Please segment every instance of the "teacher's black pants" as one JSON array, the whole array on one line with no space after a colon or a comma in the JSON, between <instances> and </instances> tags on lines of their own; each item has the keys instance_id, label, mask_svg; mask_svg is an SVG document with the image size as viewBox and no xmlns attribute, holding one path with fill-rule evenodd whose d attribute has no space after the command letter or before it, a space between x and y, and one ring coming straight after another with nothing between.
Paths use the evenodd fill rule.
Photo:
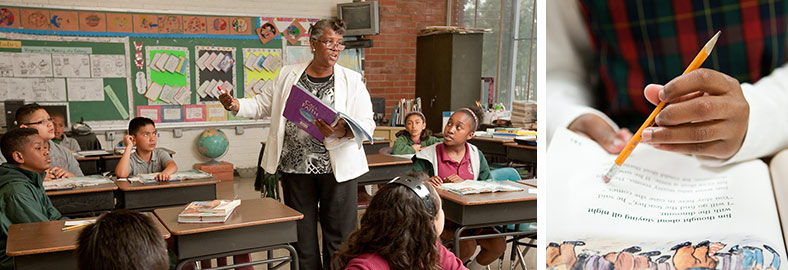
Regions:
<instances>
[{"instance_id":1,"label":"teacher's black pants","mask_svg":"<svg viewBox=\"0 0 788 270\"><path fill-rule=\"evenodd\" d=\"M291 174L283 173L282 178L282 185L285 204L304 215L304 219L297 221L297 229L298 241L294 246L298 253L300 269L305 270L330 269L331 256L336 252L347 239L350 233L355 229L357 221L357 180L353 179L342 183L337 183L333 174ZM322 231L322 264L318 244L317 223L319 219Z\"/></svg>"}]
</instances>

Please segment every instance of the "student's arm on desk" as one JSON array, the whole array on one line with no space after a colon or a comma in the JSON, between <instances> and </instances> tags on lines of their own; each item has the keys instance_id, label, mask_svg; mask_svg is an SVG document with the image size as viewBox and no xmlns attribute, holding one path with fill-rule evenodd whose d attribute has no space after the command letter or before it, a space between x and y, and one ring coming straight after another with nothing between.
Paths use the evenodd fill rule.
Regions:
<instances>
[{"instance_id":1,"label":"student's arm on desk","mask_svg":"<svg viewBox=\"0 0 788 270\"><path fill-rule=\"evenodd\" d=\"M157 151L156 150L157 158L166 164L164 170L155 177L155 180L165 181L170 179L170 175L176 172L178 168L175 162L169 155L166 151L161 150Z\"/></svg>"},{"instance_id":2,"label":"student's arm on desk","mask_svg":"<svg viewBox=\"0 0 788 270\"><path fill-rule=\"evenodd\" d=\"M129 135L125 135L124 138L125 150L116 166L115 171L116 176L120 178L126 178L130 176L130 157L133 150L133 144L134 146L133 138Z\"/></svg>"},{"instance_id":3,"label":"student's arm on desk","mask_svg":"<svg viewBox=\"0 0 788 270\"><path fill-rule=\"evenodd\" d=\"M41 198L37 193L41 191L32 190L31 186L19 183L10 183L3 189L8 189L0 202L3 213L12 223L22 223L39 222L64 219L60 212L54 207L49 199L44 193ZM43 212L41 205L44 204Z\"/></svg>"}]
</instances>

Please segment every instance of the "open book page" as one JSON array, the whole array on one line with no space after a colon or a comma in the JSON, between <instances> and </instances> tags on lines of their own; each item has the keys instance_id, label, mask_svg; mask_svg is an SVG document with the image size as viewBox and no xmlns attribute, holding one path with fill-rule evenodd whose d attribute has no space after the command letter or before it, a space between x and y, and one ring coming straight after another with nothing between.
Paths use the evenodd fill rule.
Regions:
<instances>
[{"instance_id":1,"label":"open book page","mask_svg":"<svg viewBox=\"0 0 788 270\"><path fill-rule=\"evenodd\" d=\"M446 183L442 184L439 188L461 195L484 193L498 192L515 191L520 191L524 190L524 188L504 183L509 181L484 181L470 180L466 180L458 183Z\"/></svg>"},{"instance_id":2,"label":"open book page","mask_svg":"<svg viewBox=\"0 0 788 270\"><path fill-rule=\"evenodd\" d=\"M718 269L779 268L779 263L785 261L785 248L767 167L760 159L720 168L703 167L691 156L657 150L643 143L637 147L610 183L605 184L602 178L617 156L609 154L593 141L567 130L561 130L555 134L547 153L549 179L547 192L546 239L552 246L547 248L547 268L562 269L606 269L606 265L632 264L661 269L687 269L695 267Z\"/></svg>"},{"instance_id":3,"label":"open book page","mask_svg":"<svg viewBox=\"0 0 788 270\"><path fill-rule=\"evenodd\" d=\"M103 177L99 175L92 175L90 176L77 176L66 178L55 179L48 181L44 181L43 185L46 191L55 190L69 189L77 187L83 187L94 186L102 184L111 184L114 182L107 178Z\"/></svg>"}]
</instances>

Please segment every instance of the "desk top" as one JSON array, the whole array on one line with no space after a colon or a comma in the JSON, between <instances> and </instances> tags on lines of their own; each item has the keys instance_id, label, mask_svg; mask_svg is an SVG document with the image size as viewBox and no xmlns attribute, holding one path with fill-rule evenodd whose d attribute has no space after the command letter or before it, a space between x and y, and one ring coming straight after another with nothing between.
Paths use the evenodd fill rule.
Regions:
<instances>
[{"instance_id":1,"label":"desk top","mask_svg":"<svg viewBox=\"0 0 788 270\"><path fill-rule=\"evenodd\" d=\"M74 155L75 159L78 161L92 161L99 160L100 158L100 156L86 156Z\"/></svg>"},{"instance_id":2,"label":"desk top","mask_svg":"<svg viewBox=\"0 0 788 270\"><path fill-rule=\"evenodd\" d=\"M381 144L386 143L384 144L389 144L392 142L388 139L384 139L382 140L374 140L374 143L379 144L379 143ZM370 141L364 141L363 144L365 145L369 145L370 143ZM266 141L261 141L260 143L261 145L265 145L266 143Z\"/></svg>"},{"instance_id":3,"label":"desk top","mask_svg":"<svg viewBox=\"0 0 788 270\"><path fill-rule=\"evenodd\" d=\"M58 220L56 221L16 224L11 225L8 230L7 254L10 256L17 256L30 255L63 251L75 250L77 245L77 239L81 229L66 231L62 231L66 220ZM171 237L169 232L152 213L143 213L151 218L164 239ZM74 220L83 220L92 218L71 219Z\"/></svg>"},{"instance_id":4,"label":"desk top","mask_svg":"<svg viewBox=\"0 0 788 270\"><path fill-rule=\"evenodd\" d=\"M522 180L516 181L517 183L522 184L527 186L536 188L537 186L537 179L526 179Z\"/></svg>"},{"instance_id":5,"label":"desk top","mask_svg":"<svg viewBox=\"0 0 788 270\"><path fill-rule=\"evenodd\" d=\"M113 191L118 189L118 185L111 183L103 184L94 186L80 187L75 187L74 189L66 190L62 190L48 191L45 193L49 196L68 195L73 194L90 193L94 192Z\"/></svg>"},{"instance_id":6,"label":"desk top","mask_svg":"<svg viewBox=\"0 0 788 270\"><path fill-rule=\"evenodd\" d=\"M257 198L255 199L242 200L240 204L231 215L225 223L178 223L177 218L178 214L186 207L184 206L157 209L153 211L167 229L175 235L185 235L229 229L282 222L304 219L302 214L271 198Z\"/></svg>"},{"instance_id":7,"label":"desk top","mask_svg":"<svg viewBox=\"0 0 788 270\"><path fill-rule=\"evenodd\" d=\"M180 181L166 182L160 182L148 184L144 184L137 182L130 183L129 181L123 180L116 180L115 183L121 191L132 191L143 190L156 189L173 188L189 186L194 186L215 184L220 182L220 180L214 177L209 178L193 179L188 179Z\"/></svg>"},{"instance_id":8,"label":"desk top","mask_svg":"<svg viewBox=\"0 0 788 270\"><path fill-rule=\"evenodd\" d=\"M537 148L536 146L524 145L516 143L505 143L504 145L508 147L518 148L523 149L536 150Z\"/></svg>"},{"instance_id":9,"label":"desk top","mask_svg":"<svg viewBox=\"0 0 788 270\"><path fill-rule=\"evenodd\" d=\"M448 200L465 206L503 203L527 201L537 201L537 194L532 194L528 192L528 188L526 188L522 191L498 192L467 195L461 195L441 189L437 189L438 193L443 200Z\"/></svg>"},{"instance_id":10,"label":"desk top","mask_svg":"<svg viewBox=\"0 0 788 270\"><path fill-rule=\"evenodd\" d=\"M411 159L380 154L369 154L366 155L369 167L388 166L394 165L409 164L413 164Z\"/></svg>"},{"instance_id":11,"label":"desk top","mask_svg":"<svg viewBox=\"0 0 788 270\"><path fill-rule=\"evenodd\" d=\"M115 154L114 151L110 151L108 150L106 155L83 156L79 155L74 155L75 159L79 161L86 161L104 159L120 159L122 156L122 154ZM167 148L163 147L158 147L155 149L160 149L165 151L169 153L171 156L176 154L176 152Z\"/></svg>"}]
</instances>

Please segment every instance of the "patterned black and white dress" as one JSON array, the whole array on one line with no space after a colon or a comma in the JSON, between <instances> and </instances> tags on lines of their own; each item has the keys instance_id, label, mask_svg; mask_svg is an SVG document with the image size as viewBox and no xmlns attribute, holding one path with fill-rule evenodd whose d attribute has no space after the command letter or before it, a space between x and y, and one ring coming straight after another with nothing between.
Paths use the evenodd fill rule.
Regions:
<instances>
[{"instance_id":1,"label":"patterned black and white dress","mask_svg":"<svg viewBox=\"0 0 788 270\"><path fill-rule=\"evenodd\" d=\"M333 173L328 152L323 143L298 127L292 122L287 120L285 126L285 132L279 166L279 171L286 173L301 174L326 174ZM301 88L311 93L320 99L326 104L333 107L335 102L334 89L334 75L323 78L317 78L306 75L306 70L301 76L297 84Z\"/></svg>"}]
</instances>

